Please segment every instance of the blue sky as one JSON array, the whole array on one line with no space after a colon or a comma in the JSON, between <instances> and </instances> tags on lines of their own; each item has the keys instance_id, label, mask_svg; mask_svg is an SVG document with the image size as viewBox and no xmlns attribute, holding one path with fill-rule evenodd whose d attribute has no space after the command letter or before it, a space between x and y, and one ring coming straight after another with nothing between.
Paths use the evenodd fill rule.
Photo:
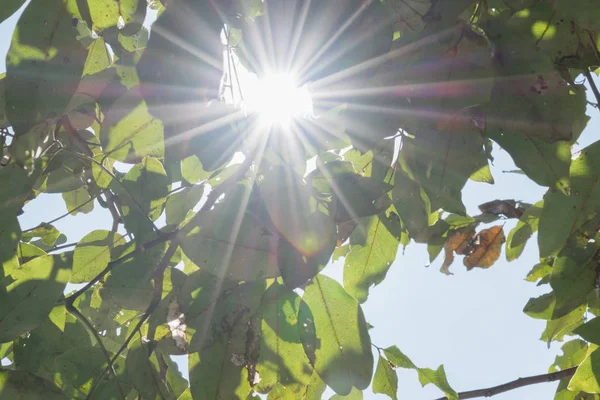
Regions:
<instances>
[{"instance_id":1,"label":"blue sky","mask_svg":"<svg viewBox=\"0 0 600 400\"><path fill-rule=\"evenodd\" d=\"M384 283L372 289L369 299L363 307L368 320L375 328L371 330L372 342L381 347L396 345L419 366L434 368L443 363L450 383L456 391L461 391L492 386L523 376L545 373L560 350L561 343L554 343L550 349L538 339L544 328L544 321L531 319L521 312L528 298L540 295L549 289L523 281L526 274L537 261L537 243L532 239L519 259L511 263L506 262L503 254L500 261L488 270L475 270L467 272L459 260L452 266L453 276L446 276L438 272L441 262L440 258L427 268L428 258L425 246L412 244L395 260ZM497 184L491 185L469 182L462 194L470 214L477 214L477 205L491 200L512 198L532 203L541 199L545 191L522 175L502 173L516 168L506 153L496 148L492 171ZM110 229L111 219L107 211L97 206L92 214L66 218L56 223L56 227L67 235L69 243L76 241L92 229ZM26 206L21 222L23 230L67 212L61 195L43 195ZM398 369L400 398L419 400L435 399L442 394L433 386L421 388L414 371ZM496 396L496 400L552 399L557 382L532 386ZM0 24L0 73L5 72L4 57L10 44L10 39L20 13ZM593 132L598 132L600 125L598 110L590 107L588 113L592 118L580 142L582 147L592 141ZM328 275L341 279L343 263L335 263L326 269ZM373 395L369 389L364 393L367 399L382 399L387 397ZM506 234L515 225L510 219L505 226Z\"/></svg>"}]
</instances>

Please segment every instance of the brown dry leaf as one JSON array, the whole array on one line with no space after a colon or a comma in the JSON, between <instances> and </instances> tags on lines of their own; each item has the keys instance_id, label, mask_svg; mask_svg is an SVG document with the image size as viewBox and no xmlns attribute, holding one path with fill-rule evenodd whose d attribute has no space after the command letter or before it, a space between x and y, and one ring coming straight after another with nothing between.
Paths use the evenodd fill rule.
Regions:
<instances>
[{"instance_id":1,"label":"brown dry leaf","mask_svg":"<svg viewBox=\"0 0 600 400\"><path fill-rule=\"evenodd\" d=\"M468 227L454 231L448 238L444 246L445 254L445 259L439 271L447 275L453 275L449 270L449 266L454 262L454 252L460 255L467 253L472 239L475 232L473 227Z\"/></svg>"},{"instance_id":2,"label":"brown dry leaf","mask_svg":"<svg viewBox=\"0 0 600 400\"><path fill-rule=\"evenodd\" d=\"M505 240L505 236L503 230L503 226L493 226L495 227L480 231L475 239L475 248L464 260L464 265L470 270L476 267L481 268L488 268L493 265L500 256L501 252L501 247Z\"/></svg>"}]
</instances>

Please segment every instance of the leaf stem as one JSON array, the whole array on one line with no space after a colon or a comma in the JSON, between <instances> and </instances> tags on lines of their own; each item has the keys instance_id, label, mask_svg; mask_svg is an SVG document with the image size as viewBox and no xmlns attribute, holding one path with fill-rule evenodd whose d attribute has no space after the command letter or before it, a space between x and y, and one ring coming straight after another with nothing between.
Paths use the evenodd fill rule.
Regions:
<instances>
[{"instance_id":1,"label":"leaf stem","mask_svg":"<svg viewBox=\"0 0 600 400\"><path fill-rule=\"evenodd\" d=\"M521 378L496 386L488 388L469 391L458 393L458 399L469 399L481 397L489 397L522 387L535 384L554 381L570 377L574 374L578 367L578 366L555 372ZM435 400L449 400L446 396Z\"/></svg>"}]
</instances>

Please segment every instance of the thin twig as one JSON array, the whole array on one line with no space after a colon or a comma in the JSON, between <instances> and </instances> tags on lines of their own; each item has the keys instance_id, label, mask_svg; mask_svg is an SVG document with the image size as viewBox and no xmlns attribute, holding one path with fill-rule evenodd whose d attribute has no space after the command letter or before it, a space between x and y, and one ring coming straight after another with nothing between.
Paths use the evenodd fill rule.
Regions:
<instances>
[{"instance_id":1,"label":"thin twig","mask_svg":"<svg viewBox=\"0 0 600 400\"><path fill-rule=\"evenodd\" d=\"M93 335L104 355L108 364L107 368L115 380L122 400L126 400L126 396L124 392L120 382L117 377L113 362L99 334L88 319L72 304L67 304L66 309L81 322L82 322L89 332Z\"/></svg>"},{"instance_id":2,"label":"thin twig","mask_svg":"<svg viewBox=\"0 0 600 400\"><path fill-rule=\"evenodd\" d=\"M79 205L71 210L70 210L58 217L50 221L46 222L44 222L32 228L23 231L23 233L30 232L36 229L44 226L58 221L70 215L71 213L76 211L85 206L91 202L95 200L95 198L90 198L90 199Z\"/></svg>"},{"instance_id":3,"label":"thin twig","mask_svg":"<svg viewBox=\"0 0 600 400\"><path fill-rule=\"evenodd\" d=\"M117 359L125 349L126 349L133 338L139 331L144 323L148 320L159 304L162 296L162 288L164 272L176 250L178 246L178 240L173 240L157 266L154 273L154 290L153 297L149 305L143 315L125 341L114 355L109 366L106 367L98 378L88 394L86 400L90 399L92 395L105 375L109 370L110 365L115 363Z\"/></svg>"},{"instance_id":4,"label":"thin twig","mask_svg":"<svg viewBox=\"0 0 600 400\"><path fill-rule=\"evenodd\" d=\"M480 389L458 393L458 399L469 399L481 397L489 397L522 387L535 384L556 381L565 378L571 377L575 372L579 366L574 367L555 372L539 375L516 379L516 380L500 385L484 389ZM449 400L446 396L435 400Z\"/></svg>"},{"instance_id":5,"label":"thin twig","mask_svg":"<svg viewBox=\"0 0 600 400\"><path fill-rule=\"evenodd\" d=\"M597 87L590 72L588 68L584 68L584 74L590 86L598 104L600 104L600 92Z\"/></svg>"},{"instance_id":6,"label":"thin twig","mask_svg":"<svg viewBox=\"0 0 600 400\"><path fill-rule=\"evenodd\" d=\"M113 223L111 229L111 231L116 233L118 229L119 223L121 222L121 218L119 213L115 204L114 197L110 191L106 193L106 203L107 207L110 212L113 219Z\"/></svg>"},{"instance_id":7,"label":"thin twig","mask_svg":"<svg viewBox=\"0 0 600 400\"><path fill-rule=\"evenodd\" d=\"M74 243L70 243L56 246L54 246L46 251L49 252L50 252L59 250L71 247L75 247L77 244L77 242L72 242Z\"/></svg>"},{"instance_id":8,"label":"thin twig","mask_svg":"<svg viewBox=\"0 0 600 400\"><path fill-rule=\"evenodd\" d=\"M233 89L233 80L231 70L231 59L230 57L231 49L229 37L229 32L228 34L227 29L224 30L227 42L228 67L229 86L232 98L232 103L235 104L235 97Z\"/></svg>"},{"instance_id":9,"label":"thin twig","mask_svg":"<svg viewBox=\"0 0 600 400\"><path fill-rule=\"evenodd\" d=\"M240 95L240 100L243 101L244 101L244 99L242 89L240 82L238 73L236 65L234 61L235 61L233 57L233 49L230 54L231 63L232 63L237 84L239 93Z\"/></svg>"}]
</instances>

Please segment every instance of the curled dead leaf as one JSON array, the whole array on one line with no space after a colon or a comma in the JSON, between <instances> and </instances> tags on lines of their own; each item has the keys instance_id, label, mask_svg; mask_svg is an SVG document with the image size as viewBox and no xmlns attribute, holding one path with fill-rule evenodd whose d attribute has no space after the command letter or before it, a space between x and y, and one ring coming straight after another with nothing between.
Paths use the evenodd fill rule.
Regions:
<instances>
[{"instance_id":1,"label":"curled dead leaf","mask_svg":"<svg viewBox=\"0 0 600 400\"><path fill-rule=\"evenodd\" d=\"M449 270L449 266L454 262L454 253L461 255L467 254L469 251L470 244L475 233L474 227L470 226L455 231L448 237L444 246L445 254L445 259L439 271L447 275L453 275Z\"/></svg>"},{"instance_id":2,"label":"curled dead leaf","mask_svg":"<svg viewBox=\"0 0 600 400\"><path fill-rule=\"evenodd\" d=\"M502 226L493 226L495 227L480 231L474 239L474 247L471 253L463 261L468 271L476 267L481 268L488 268L494 264L498 259L500 257L502 244L506 241Z\"/></svg>"}]
</instances>

